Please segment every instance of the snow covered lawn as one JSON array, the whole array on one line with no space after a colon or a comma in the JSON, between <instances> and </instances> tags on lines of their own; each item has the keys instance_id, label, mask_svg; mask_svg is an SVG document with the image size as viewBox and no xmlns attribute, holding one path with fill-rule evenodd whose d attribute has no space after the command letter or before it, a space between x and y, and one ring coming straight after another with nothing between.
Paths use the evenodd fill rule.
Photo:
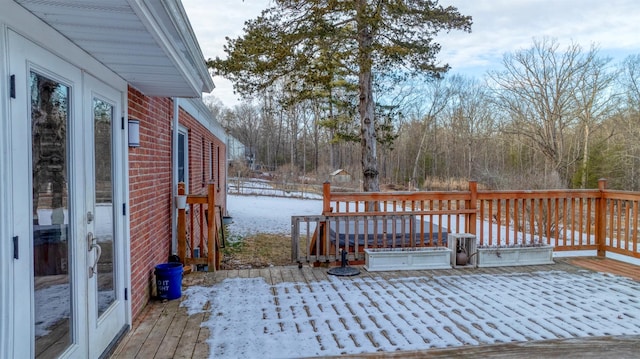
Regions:
<instances>
[{"instance_id":1,"label":"snow covered lawn","mask_svg":"<svg viewBox=\"0 0 640 359\"><path fill-rule=\"evenodd\" d=\"M227 195L227 206L230 214L233 219L233 223L228 226L229 230L232 235L246 236L251 234L260 233L283 234L291 235L291 216L300 215L320 215L322 212L322 200L312 199L300 199L264 196L252 195L248 196L234 195Z\"/></svg>"}]
</instances>

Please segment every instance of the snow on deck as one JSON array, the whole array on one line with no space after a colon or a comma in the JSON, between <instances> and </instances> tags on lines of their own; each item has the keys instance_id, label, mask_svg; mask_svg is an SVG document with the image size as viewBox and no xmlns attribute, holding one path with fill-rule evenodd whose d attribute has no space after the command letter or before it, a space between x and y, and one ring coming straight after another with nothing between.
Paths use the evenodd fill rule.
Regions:
<instances>
[{"instance_id":1,"label":"snow on deck","mask_svg":"<svg viewBox=\"0 0 640 359\"><path fill-rule=\"evenodd\" d=\"M210 329L210 358L278 358L386 352L553 339L640 334L640 284L628 278L587 271L569 272L560 269L525 273L503 273L499 274L466 272L462 275L445 275L383 278L363 275L356 277L329 277L316 281L269 284L262 278L229 278L212 286L193 286L186 289L183 305L191 315L210 307L209 319L202 324Z\"/></svg>"}]
</instances>

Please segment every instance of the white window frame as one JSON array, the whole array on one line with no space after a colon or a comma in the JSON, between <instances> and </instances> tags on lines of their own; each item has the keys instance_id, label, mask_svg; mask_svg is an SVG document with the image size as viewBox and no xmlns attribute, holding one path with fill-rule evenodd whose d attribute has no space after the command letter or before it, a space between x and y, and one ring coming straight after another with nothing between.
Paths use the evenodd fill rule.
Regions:
<instances>
[{"instance_id":1,"label":"white window frame","mask_svg":"<svg viewBox=\"0 0 640 359\"><path fill-rule=\"evenodd\" d=\"M178 143L176 144L178 168L177 167L178 175L178 182L180 182L180 169L179 164L181 160L184 162L183 181L185 184L185 188L188 193L189 185L189 136L187 127L180 126L178 130ZM179 141L180 136L184 136L183 149L182 147L183 155L180 159L180 139Z\"/></svg>"}]
</instances>

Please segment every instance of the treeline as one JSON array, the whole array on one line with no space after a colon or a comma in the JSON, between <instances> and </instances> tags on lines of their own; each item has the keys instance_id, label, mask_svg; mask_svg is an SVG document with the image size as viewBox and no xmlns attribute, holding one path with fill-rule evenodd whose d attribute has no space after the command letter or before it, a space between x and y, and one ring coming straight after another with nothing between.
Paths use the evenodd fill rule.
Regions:
<instances>
[{"instance_id":1,"label":"treeline","mask_svg":"<svg viewBox=\"0 0 640 359\"><path fill-rule=\"evenodd\" d=\"M586 49L574 44L561 48L555 40L535 40L530 48L505 55L500 68L477 79L450 74L439 79L376 84L376 119L380 183L411 189L434 189L435 184L452 179L465 180L474 179L490 189L596 188L598 178L607 178L609 188L639 191L640 182L640 55L630 56L618 64L600 54L596 46ZM247 153L259 167L294 178L304 176L324 181L333 170L341 168L351 173L357 181L362 174L359 120L357 114L357 94L348 82L335 82L330 88L316 89L319 95L293 101L285 86L275 83L260 95L229 109L213 98L207 103L221 124L247 148Z\"/></svg>"}]
</instances>

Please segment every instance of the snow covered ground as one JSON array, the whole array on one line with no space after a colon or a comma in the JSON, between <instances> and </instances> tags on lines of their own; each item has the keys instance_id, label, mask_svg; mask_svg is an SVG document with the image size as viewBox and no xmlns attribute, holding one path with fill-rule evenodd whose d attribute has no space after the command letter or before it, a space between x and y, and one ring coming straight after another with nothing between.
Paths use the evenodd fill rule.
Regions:
<instances>
[{"instance_id":1,"label":"snow covered ground","mask_svg":"<svg viewBox=\"0 0 640 359\"><path fill-rule=\"evenodd\" d=\"M229 230L232 235L237 235L244 236L255 233L291 234L291 216L300 215L320 215L322 212L322 201L315 199L300 199L277 197L250 195L246 196L238 195L227 195L227 207L233 219L233 223L229 226Z\"/></svg>"},{"instance_id":2,"label":"snow covered ground","mask_svg":"<svg viewBox=\"0 0 640 359\"><path fill-rule=\"evenodd\" d=\"M210 358L280 358L367 353L379 351L414 350L455 346L610 335L640 335L640 284L627 278L586 271L575 273L555 270L550 266L550 271L494 275L466 273L462 275L398 278L385 280L368 277L332 277L312 283L286 282L272 285L259 278L240 278L228 279L211 287L193 286L186 289L183 305L191 315L211 307L209 320L203 324L210 329ZM265 232L274 233L289 233L290 215L317 214L321 213L321 201L263 197L228 196L228 204L234 223L230 230L237 233Z\"/></svg>"}]
</instances>

